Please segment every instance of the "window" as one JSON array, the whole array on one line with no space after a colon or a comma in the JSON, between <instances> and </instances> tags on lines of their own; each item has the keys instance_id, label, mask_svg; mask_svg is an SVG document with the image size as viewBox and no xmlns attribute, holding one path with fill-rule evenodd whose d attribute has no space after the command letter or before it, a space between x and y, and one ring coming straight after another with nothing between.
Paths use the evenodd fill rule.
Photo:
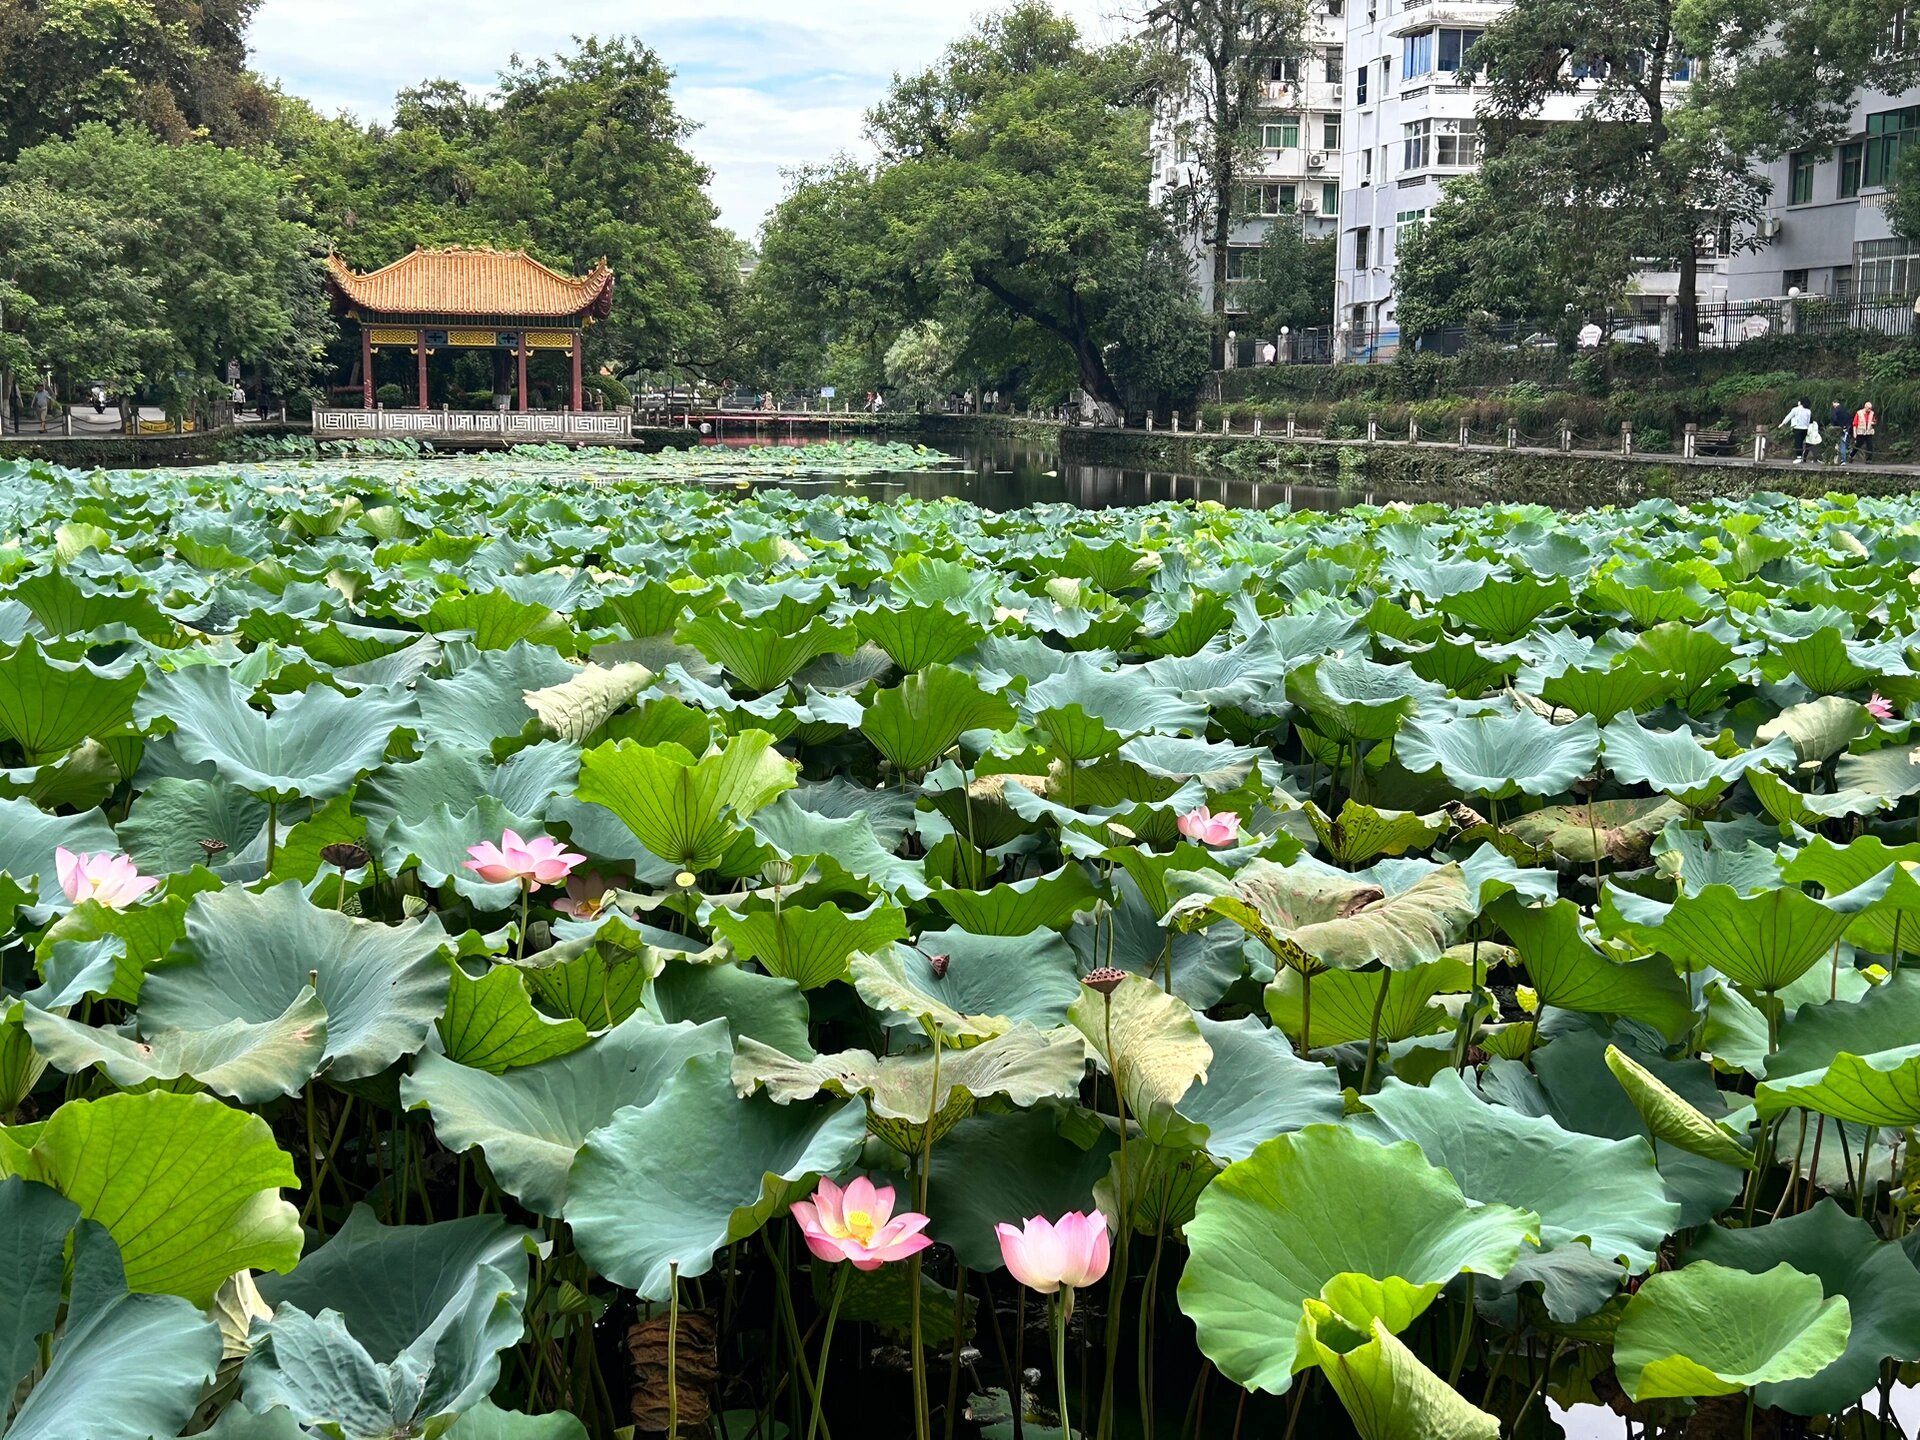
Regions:
<instances>
[{"instance_id":1,"label":"window","mask_svg":"<svg viewBox=\"0 0 1920 1440\"><path fill-rule=\"evenodd\" d=\"M1478 121L1473 119L1460 120L1440 120L1434 139L1435 150L1434 163L1440 167L1463 168L1474 166L1479 160L1479 142Z\"/></svg>"},{"instance_id":2,"label":"window","mask_svg":"<svg viewBox=\"0 0 1920 1440\"><path fill-rule=\"evenodd\" d=\"M1395 235L1396 246L1403 246L1419 228L1427 217L1428 212L1424 209L1401 211L1396 214Z\"/></svg>"},{"instance_id":3,"label":"window","mask_svg":"<svg viewBox=\"0 0 1920 1440\"><path fill-rule=\"evenodd\" d=\"M1337 113L1328 113L1323 117L1321 146L1325 151L1339 151L1341 144L1341 116Z\"/></svg>"},{"instance_id":4,"label":"window","mask_svg":"<svg viewBox=\"0 0 1920 1440\"><path fill-rule=\"evenodd\" d=\"M1342 78L1344 63L1344 48L1330 45L1324 52L1323 79L1330 84L1338 83Z\"/></svg>"},{"instance_id":5,"label":"window","mask_svg":"<svg viewBox=\"0 0 1920 1440\"><path fill-rule=\"evenodd\" d=\"M1351 318L1352 344L1357 347L1362 347L1369 343L1370 325L1368 307L1364 302L1352 305Z\"/></svg>"},{"instance_id":6,"label":"window","mask_svg":"<svg viewBox=\"0 0 1920 1440\"><path fill-rule=\"evenodd\" d=\"M1360 105L1368 104L1368 82L1371 65L1364 65L1356 69L1355 76L1355 104Z\"/></svg>"},{"instance_id":7,"label":"window","mask_svg":"<svg viewBox=\"0 0 1920 1440\"><path fill-rule=\"evenodd\" d=\"M1384 98L1392 93L1391 80L1391 57L1382 57L1380 61L1380 95Z\"/></svg>"},{"instance_id":8,"label":"window","mask_svg":"<svg viewBox=\"0 0 1920 1440\"><path fill-rule=\"evenodd\" d=\"M1439 70L1450 72L1461 71L1464 57L1481 38L1484 32L1480 28L1464 29L1443 28L1438 33Z\"/></svg>"},{"instance_id":9,"label":"window","mask_svg":"<svg viewBox=\"0 0 1920 1440\"><path fill-rule=\"evenodd\" d=\"M1913 242L1897 239L1858 242L1855 247L1854 281L1860 297L1870 299L1903 298L1920 291L1920 252L1916 252Z\"/></svg>"},{"instance_id":10,"label":"window","mask_svg":"<svg viewBox=\"0 0 1920 1440\"><path fill-rule=\"evenodd\" d=\"M1427 168L1430 154L1430 136L1432 120L1420 120L1403 125L1404 139L1403 171L1415 171Z\"/></svg>"},{"instance_id":11,"label":"window","mask_svg":"<svg viewBox=\"0 0 1920 1440\"><path fill-rule=\"evenodd\" d=\"M1361 182L1362 186L1370 185L1373 171L1373 149L1369 147L1361 152L1362 164L1362 175Z\"/></svg>"},{"instance_id":12,"label":"window","mask_svg":"<svg viewBox=\"0 0 1920 1440\"><path fill-rule=\"evenodd\" d=\"M1920 128L1920 106L1912 106L1899 110L1872 114L1867 117L1867 138L1865 142L1862 182L1866 187L1885 186L1891 183L1895 165L1901 149L1916 128Z\"/></svg>"},{"instance_id":13,"label":"window","mask_svg":"<svg viewBox=\"0 0 1920 1440\"><path fill-rule=\"evenodd\" d=\"M1354 264L1357 269L1367 269L1370 263L1371 233L1370 227L1360 227L1354 231Z\"/></svg>"},{"instance_id":14,"label":"window","mask_svg":"<svg viewBox=\"0 0 1920 1440\"><path fill-rule=\"evenodd\" d=\"M1783 291L1790 293L1796 290L1803 295L1809 291L1809 269L1802 268L1783 271Z\"/></svg>"},{"instance_id":15,"label":"window","mask_svg":"<svg viewBox=\"0 0 1920 1440\"><path fill-rule=\"evenodd\" d=\"M1227 278L1231 281L1259 278L1262 247L1257 245L1229 245L1227 253Z\"/></svg>"},{"instance_id":16,"label":"window","mask_svg":"<svg viewBox=\"0 0 1920 1440\"><path fill-rule=\"evenodd\" d=\"M1344 0L1327 0L1326 7L1326 13L1332 17L1339 17L1344 15Z\"/></svg>"},{"instance_id":17,"label":"window","mask_svg":"<svg viewBox=\"0 0 1920 1440\"><path fill-rule=\"evenodd\" d=\"M1269 64L1269 80L1276 83L1293 84L1298 82L1300 77L1300 62L1298 57L1274 58Z\"/></svg>"},{"instance_id":18,"label":"window","mask_svg":"<svg viewBox=\"0 0 1920 1440\"><path fill-rule=\"evenodd\" d=\"M1292 183L1263 183L1245 186L1242 212L1249 216L1272 217L1293 212L1297 205L1297 186Z\"/></svg>"},{"instance_id":19,"label":"window","mask_svg":"<svg viewBox=\"0 0 1920 1440\"><path fill-rule=\"evenodd\" d=\"M1841 145L1839 149L1839 176L1837 196L1842 199L1858 196L1861 190L1864 148L1864 143L1856 141Z\"/></svg>"},{"instance_id":20,"label":"window","mask_svg":"<svg viewBox=\"0 0 1920 1440\"><path fill-rule=\"evenodd\" d=\"M1284 115L1262 125L1262 146L1268 149L1294 149L1300 146L1300 117L1296 115Z\"/></svg>"},{"instance_id":21,"label":"window","mask_svg":"<svg viewBox=\"0 0 1920 1440\"><path fill-rule=\"evenodd\" d=\"M1401 75L1403 80L1425 75L1432 71L1434 54L1434 32L1426 31L1403 36Z\"/></svg>"},{"instance_id":22,"label":"window","mask_svg":"<svg viewBox=\"0 0 1920 1440\"><path fill-rule=\"evenodd\" d=\"M1690 80L1695 63L1694 57L1681 52L1676 58L1670 76L1673 80L1682 82Z\"/></svg>"},{"instance_id":23,"label":"window","mask_svg":"<svg viewBox=\"0 0 1920 1440\"><path fill-rule=\"evenodd\" d=\"M1323 214L1329 216L1338 216L1339 210L1340 186L1335 182L1323 182L1321 188L1321 200L1320 207Z\"/></svg>"},{"instance_id":24,"label":"window","mask_svg":"<svg viewBox=\"0 0 1920 1440\"><path fill-rule=\"evenodd\" d=\"M1814 178L1818 155L1812 151L1799 151L1790 156L1789 204L1800 205L1811 203L1814 197Z\"/></svg>"}]
</instances>

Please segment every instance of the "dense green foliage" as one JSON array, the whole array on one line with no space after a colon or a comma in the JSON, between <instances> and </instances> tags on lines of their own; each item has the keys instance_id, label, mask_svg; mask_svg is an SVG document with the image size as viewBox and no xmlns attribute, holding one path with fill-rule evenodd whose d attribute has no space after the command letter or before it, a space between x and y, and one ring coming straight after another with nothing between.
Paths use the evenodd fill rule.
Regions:
<instances>
[{"instance_id":1,"label":"dense green foliage","mask_svg":"<svg viewBox=\"0 0 1920 1440\"><path fill-rule=\"evenodd\" d=\"M956 1333L978 1350L955 1434L1002 1434L1021 1328L993 1224L1099 1206L1116 1224L1112 1273L1078 1297L1087 1433L1226 1434L1245 1385L1245 1432L1406 1438L1548 1433L1541 1403L1607 1400L1646 1426L1801 1423L1869 1435L1895 1365L1920 1359L1913 1190L1920 999L1911 948L1919 524L1912 500L1756 500L1562 515L1532 507L1363 509L1327 516L1168 506L1100 514L756 494L631 478L722 479L707 453L566 472L529 453L453 469L403 459L95 476L13 467L0 491L13 544L0 561L0 879L8 932L0 963L0 1304L14 1436L412 1436L610 1436L633 1413L687 1435L803 1421L830 1269L807 1261L781 1212L820 1176L873 1175L932 1216L927 1255L859 1277L841 1312L828 1421L891 1436L912 1430L899 1344L944 1373ZM505 829L564 840L589 859L568 891L490 882L464 861ZM54 852L126 853L158 888L104 899L66 888ZM1019 1396L1032 1435L1051 1423L1052 1377ZM1096 965L1122 969L1109 996L1080 982ZM662 1357L677 1302L675 1386Z\"/></svg>"}]
</instances>

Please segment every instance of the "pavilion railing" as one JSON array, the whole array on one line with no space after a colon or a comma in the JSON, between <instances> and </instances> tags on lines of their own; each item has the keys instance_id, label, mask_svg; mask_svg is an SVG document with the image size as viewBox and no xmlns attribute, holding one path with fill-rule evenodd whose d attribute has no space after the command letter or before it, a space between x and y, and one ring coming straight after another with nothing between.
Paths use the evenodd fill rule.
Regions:
<instances>
[{"instance_id":1,"label":"pavilion railing","mask_svg":"<svg viewBox=\"0 0 1920 1440\"><path fill-rule=\"evenodd\" d=\"M548 411L356 409L315 409L312 424L313 435L320 438L407 437L426 439L491 439L519 442L558 440L599 442L631 438L633 416L626 412L558 412Z\"/></svg>"}]
</instances>

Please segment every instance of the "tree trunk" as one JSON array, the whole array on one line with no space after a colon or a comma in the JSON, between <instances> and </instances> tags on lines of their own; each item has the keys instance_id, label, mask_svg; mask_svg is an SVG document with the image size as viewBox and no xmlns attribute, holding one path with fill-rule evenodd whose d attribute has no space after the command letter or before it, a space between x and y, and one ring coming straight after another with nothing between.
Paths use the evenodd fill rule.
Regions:
<instances>
[{"instance_id":1,"label":"tree trunk","mask_svg":"<svg viewBox=\"0 0 1920 1440\"><path fill-rule=\"evenodd\" d=\"M1695 352L1699 347L1697 289L1698 267L1696 237L1690 234L1681 256L1678 269L1677 300L1681 347L1685 352Z\"/></svg>"},{"instance_id":2,"label":"tree trunk","mask_svg":"<svg viewBox=\"0 0 1920 1440\"><path fill-rule=\"evenodd\" d=\"M1213 319L1212 356L1214 369L1223 369L1226 363L1229 237L1231 233L1233 192L1236 175L1233 133L1221 118L1228 113L1229 101L1225 86L1225 71L1215 66L1215 121L1213 137L1211 255L1212 285L1211 308Z\"/></svg>"}]
</instances>

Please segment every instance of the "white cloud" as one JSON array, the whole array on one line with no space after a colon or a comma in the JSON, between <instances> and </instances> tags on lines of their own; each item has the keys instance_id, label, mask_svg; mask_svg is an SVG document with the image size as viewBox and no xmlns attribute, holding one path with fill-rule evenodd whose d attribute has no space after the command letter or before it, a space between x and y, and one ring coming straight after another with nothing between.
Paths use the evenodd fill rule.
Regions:
<instances>
[{"instance_id":1,"label":"white cloud","mask_svg":"<svg viewBox=\"0 0 1920 1440\"><path fill-rule=\"evenodd\" d=\"M549 14L516 0L264 0L251 31L256 67L327 111L345 108L366 118L386 116L396 90L432 76L484 87L514 52L531 57L565 48L573 34L631 34L653 47L676 72L675 99L685 116L701 125L689 146L714 172L713 194L725 224L749 236L781 192L780 170L861 149L863 114L883 93L893 74L923 68L970 25L979 8L925 0L821 0L809 6L786 0L578 0ZM1099 20L1100 0L1065 0L1065 5L1095 34L1111 29Z\"/></svg>"}]
</instances>

